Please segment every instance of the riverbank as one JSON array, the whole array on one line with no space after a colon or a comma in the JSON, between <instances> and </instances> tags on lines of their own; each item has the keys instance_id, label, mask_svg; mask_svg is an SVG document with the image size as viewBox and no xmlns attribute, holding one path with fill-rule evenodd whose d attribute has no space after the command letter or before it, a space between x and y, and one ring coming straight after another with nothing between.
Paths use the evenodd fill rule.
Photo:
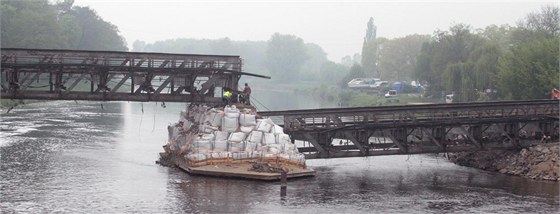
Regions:
<instances>
[{"instance_id":1,"label":"riverbank","mask_svg":"<svg viewBox=\"0 0 560 214\"><path fill-rule=\"evenodd\" d=\"M469 152L450 154L449 159L453 162L459 165L477 168L489 171L496 171L504 174L521 176L537 180L541 180L560 181L560 144L556 141L555 143L541 144L531 147L522 149L518 151L495 151Z\"/></svg>"}]
</instances>

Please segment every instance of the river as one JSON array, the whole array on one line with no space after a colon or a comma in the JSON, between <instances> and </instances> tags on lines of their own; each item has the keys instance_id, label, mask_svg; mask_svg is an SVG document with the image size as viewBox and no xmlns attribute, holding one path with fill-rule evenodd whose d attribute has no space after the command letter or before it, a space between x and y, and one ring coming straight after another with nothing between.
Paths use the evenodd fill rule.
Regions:
<instances>
[{"instance_id":1,"label":"river","mask_svg":"<svg viewBox=\"0 0 560 214\"><path fill-rule=\"evenodd\" d=\"M167 137L166 125L178 120L180 110L185 108L184 104L167 104L165 108L159 103L115 102L54 101L50 102L28 104L16 107L8 114L4 108L0 122L0 153L1 157L0 184L0 209L2 213L443 213L551 213L559 211L559 183L538 181L458 166L443 159L432 155L388 156L318 160L308 160L307 165L317 171L316 177L292 180L288 182L287 196L281 198L279 183L192 176L174 168L163 167L154 163ZM261 102L280 108L308 108L307 104L274 104L264 98Z\"/></svg>"}]
</instances>

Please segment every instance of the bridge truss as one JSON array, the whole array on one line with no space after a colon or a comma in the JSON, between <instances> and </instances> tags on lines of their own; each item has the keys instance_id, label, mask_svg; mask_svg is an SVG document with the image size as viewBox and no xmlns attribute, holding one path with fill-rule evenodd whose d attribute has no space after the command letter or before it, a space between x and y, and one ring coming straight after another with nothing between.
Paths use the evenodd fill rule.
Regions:
<instances>
[{"instance_id":1,"label":"bridge truss","mask_svg":"<svg viewBox=\"0 0 560 214\"><path fill-rule=\"evenodd\" d=\"M264 78L270 77L242 72L242 59L238 56L149 53L100 51L54 50L1 48L1 98L6 99L68 100L138 101L152 101L221 103L221 98L215 96L215 91L219 91L224 88L238 89L238 81L242 75L254 76Z\"/></svg>"},{"instance_id":2,"label":"bridge truss","mask_svg":"<svg viewBox=\"0 0 560 214\"><path fill-rule=\"evenodd\" d=\"M303 141L303 145L299 146L299 150L305 153L308 159L386 155L432 153L508 149L520 148L541 141L548 136L558 138L559 101L555 100L534 100L532 101L517 101L418 105L321 109L259 112L260 116L269 117L278 123L283 124L285 132L291 135L292 140Z\"/></svg>"}]
</instances>

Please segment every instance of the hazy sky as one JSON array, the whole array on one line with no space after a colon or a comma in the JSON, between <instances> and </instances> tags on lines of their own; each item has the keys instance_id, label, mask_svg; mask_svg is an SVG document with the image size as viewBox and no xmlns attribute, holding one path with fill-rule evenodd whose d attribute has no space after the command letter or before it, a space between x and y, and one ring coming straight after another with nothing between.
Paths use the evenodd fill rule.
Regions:
<instances>
[{"instance_id":1,"label":"hazy sky","mask_svg":"<svg viewBox=\"0 0 560 214\"><path fill-rule=\"evenodd\" d=\"M522 1L518 0L502 1L423 1L419 0L397 1L316 1L307 0L299 1L207 1L172 0L76 0L75 5L88 6L96 11L99 16L117 26L130 46L136 39L150 43L162 40L178 38L216 39L227 37L236 41L267 41L274 32L294 35L301 38L307 43L319 44L327 53L329 59L338 63L342 57L360 52L368 20L372 16L376 25L378 37L397 38L412 34L432 34L436 29L447 30L452 24L463 23L468 24L475 28L483 28L492 24L514 24L530 12L538 11L543 5L558 5L557 1Z\"/></svg>"}]
</instances>

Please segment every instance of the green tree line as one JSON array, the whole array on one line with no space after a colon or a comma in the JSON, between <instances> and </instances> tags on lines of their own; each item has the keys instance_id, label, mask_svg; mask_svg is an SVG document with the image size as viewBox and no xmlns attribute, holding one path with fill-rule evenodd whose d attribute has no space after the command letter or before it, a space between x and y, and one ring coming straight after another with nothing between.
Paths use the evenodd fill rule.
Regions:
<instances>
[{"instance_id":1,"label":"green tree line","mask_svg":"<svg viewBox=\"0 0 560 214\"><path fill-rule=\"evenodd\" d=\"M0 2L1 22L1 47L6 48L31 48L54 49L96 50L124 51L128 50L125 40L119 33L118 28L109 22L105 21L93 10L88 7L73 6L74 0L65 0L52 4L46 0L23 1L9 0L4 0Z\"/></svg>"},{"instance_id":2,"label":"green tree line","mask_svg":"<svg viewBox=\"0 0 560 214\"><path fill-rule=\"evenodd\" d=\"M233 41L228 38L217 39L213 40L207 39L196 39L182 38L159 41L149 44L142 41L134 41L132 51L139 52L169 52L174 53L197 54L238 55L243 58L243 68L245 72L271 76L274 82L285 83L292 83L302 81L314 81L323 82L326 84L337 84L340 79L347 73L348 68L336 63L329 61L325 52L320 46L312 43L305 43L303 39L293 35L275 33L266 41Z\"/></svg>"},{"instance_id":3,"label":"green tree line","mask_svg":"<svg viewBox=\"0 0 560 214\"><path fill-rule=\"evenodd\" d=\"M456 100L466 102L493 99L521 100L526 99L541 99L550 98L552 88L558 88L560 84L559 73L559 7L545 6L538 12L529 14L514 27L506 25L498 26L492 25L480 30L473 30L469 25L463 24L454 25L447 31L437 31L429 42L424 43L418 56L415 71L416 78L426 81L429 86L428 93L438 97L442 93L453 93Z\"/></svg>"}]
</instances>

